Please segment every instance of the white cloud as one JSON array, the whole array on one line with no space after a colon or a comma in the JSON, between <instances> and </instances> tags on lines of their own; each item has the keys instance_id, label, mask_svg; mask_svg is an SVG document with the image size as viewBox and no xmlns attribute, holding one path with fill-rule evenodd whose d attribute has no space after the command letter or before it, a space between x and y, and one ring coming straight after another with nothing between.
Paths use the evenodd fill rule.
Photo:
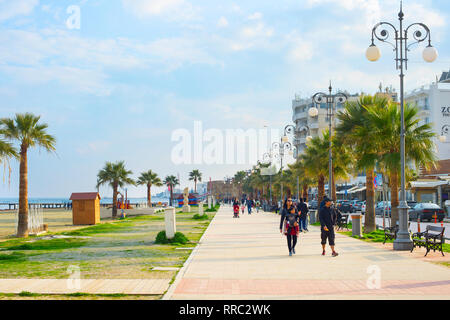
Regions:
<instances>
[{"instance_id":1,"label":"white cloud","mask_svg":"<svg viewBox=\"0 0 450 320\"><path fill-rule=\"evenodd\" d=\"M145 18L155 16L163 16L169 20L188 20L192 19L195 15L195 11L192 5L188 2L184 0L121 0L125 8L140 18Z\"/></svg>"},{"instance_id":2,"label":"white cloud","mask_svg":"<svg viewBox=\"0 0 450 320\"><path fill-rule=\"evenodd\" d=\"M229 25L228 21L225 17L221 17L218 21L217 26L220 27L227 27Z\"/></svg>"},{"instance_id":3,"label":"white cloud","mask_svg":"<svg viewBox=\"0 0 450 320\"><path fill-rule=\"evenodd\" d=\"M38 4L40 0L0 0L0 22L22 15L29 15Z\"/></svg>"},{"instance_id":4,"label":"white cloud","mask_svg":"<svg viewBox=\"0 0 450 320\"><path fill-rule=\"evenodd\" d=\"M247 17L249 21L250 20L258 20L262 19L262 15L263 16L261 12L256 12L252 14Z\"/></svg>"}]
</instances>

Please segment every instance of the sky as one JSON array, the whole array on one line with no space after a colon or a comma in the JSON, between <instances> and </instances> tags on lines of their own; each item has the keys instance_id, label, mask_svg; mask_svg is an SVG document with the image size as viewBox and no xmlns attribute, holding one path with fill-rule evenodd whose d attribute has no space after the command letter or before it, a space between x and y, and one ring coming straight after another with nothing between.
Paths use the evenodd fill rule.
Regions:
<instances>
[{"instance_id":1,"label":"sky","mask_svg":"<svg viewBox=\"0 0 450 320\"><path fill-rule=\"evenodd\" d=\"M162 177L179 174L182 187L194 185L188 179L188 172L198 168L206 181L232 176L238 170L251 168L251 164L174 164L170 154L177 143L172 140L174 130L185 129L193 133L195 121L201 121L203 128L224 131L228 129L261 129L280 130L292 122L292 100L296 94L306 98L317 92L326 90L331 79L334 88L354 93L376 93L378 85L400 87L392 50L388 44L378 44L383 56L376 64L366 60L365 51L370 43L372 27L379 21L398 23L399 0L248 0L244 1L190 0L0 0L0 117L13 117L15 113L31 112L42 117L40 121L48 124L48 132L57 138L55 155L35 148L29 152L29 197L69 197L71 193L95 190L96 176L106 161L124 160L135 179L141 172L151 169ZM405 23L423 22L431 29L433 45L439 50L439 59L432 64L425 63L421 56L422 44L412 48L405 80L406 91L433 82L442 72L450 69L449 15L450 4L449 0L404 0ZM0 197L18 197L19 166L17 161L11 160L11 172L1 169ZM145 187L128 187L128 195L134 197L145 197ZM100 188L102 196L111 196L110 187ZM165 189L154 188L152 194Z\"/></svg>"}]
</instances>

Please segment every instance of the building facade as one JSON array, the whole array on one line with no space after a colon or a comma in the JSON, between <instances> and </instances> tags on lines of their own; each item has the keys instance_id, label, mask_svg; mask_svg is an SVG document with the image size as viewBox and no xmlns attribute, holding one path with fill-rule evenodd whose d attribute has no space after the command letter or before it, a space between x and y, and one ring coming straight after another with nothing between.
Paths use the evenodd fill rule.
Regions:
<instances>
[{"instance_id":1,"label":"building facade","mask_svg":"<svg viewBox=\"0 0 450 320\"><path fill-rule=\"evenodd\" d=\"M315 137L323 135L323 131L329 128L329 122L327 109L328 107L326 103L324 103L315 106L311 98L303 99L297 96L292 102L293 116L292 118L295 125L294 145L297 151L296 157L302 153L306 147L306 141L308 136ZM308 111L314 106L320 111L316 117L310 117ZM350 95L348 93L349 101L357 101L359 97L359 94ZM343 110L344 106L345 105L338 103L336 106L337 111ZM334 128L336 124L336 117L332 116L332 128Z\"/></svg>"},{"instance_id":2,"label":"building facade","mask_svg":"<svg viewBox=\"0 0 450 320\"><path fill-rule=\"evenodd\" d=\"M434 140L437 147L437 152L439 160L450 159L450 72L444 72L438 82L433 83L427 87L423 86L405 95L405 102L416 105L419 109L419 116L421 119L421 123L431 123L437 136Z\"/></svg>"}]
</instances>

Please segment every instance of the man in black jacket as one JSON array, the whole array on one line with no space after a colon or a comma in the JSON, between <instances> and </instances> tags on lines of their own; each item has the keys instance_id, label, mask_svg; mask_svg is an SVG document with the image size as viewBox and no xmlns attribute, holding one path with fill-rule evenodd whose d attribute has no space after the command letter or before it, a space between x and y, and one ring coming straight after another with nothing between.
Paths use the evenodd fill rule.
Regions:
<instances>
[{"instance_id":1,"label":"man in black jacket","mask_svg":"<svg viewBox=\"0 0 450 320\"><path fill-rule=\"evenodd\" d=\"M330 246L332 250L332 256L335 257L339 254L335 250L335 239L334 226L336 222L335 212L331 207L332 202L329 198L325 197L324 199L325 205L319 210L319 218L321 226L321 242L323 250L322 255L325 255L325 248L327 239Z\"/></svg>"}]
</instances>

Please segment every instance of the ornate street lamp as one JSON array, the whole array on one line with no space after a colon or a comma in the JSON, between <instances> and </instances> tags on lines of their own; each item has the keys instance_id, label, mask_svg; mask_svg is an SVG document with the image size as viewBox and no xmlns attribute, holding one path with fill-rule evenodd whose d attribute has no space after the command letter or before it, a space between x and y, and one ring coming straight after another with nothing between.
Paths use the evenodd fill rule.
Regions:
<instances>
[{"instance_id":1,"label":"ornate street lamp","mask_svg":"<svg viewBox=\"0 0 450 320\"><path fill-rule=\"evenodd\" d=\"M348 99L347 95L340 92L336 94L332 94L332 87L330 82L329 88L329 92L328 94L320 92L315 94L312 98L314 104L319 105L323 103L327 103L327 115L329 122L329 182L328 184L329 198L332 199L332 176L333 172L332 167L332 118L334 114L334 110L336 107L336 103L344 104ZM311 110L312 108L308 111L314 114L316 113L315 110Z\"/></svg>"},{"instance_id":2,"label":"ornate street lamp","mask_svg":"<svg viewBox=\"0 0 450 320\"><path fill-rule=\"evenodd\" d=\"M399 20L399 29L389 22L381 22L375 25L372 31L372 42L366 52L366 57L371 61L377 61L381 56L380 50L376 47L374 42L375 38L382 42L386 42L392 46L396 54L396 67L400 72L400 94L401 116L400 150L401 162L401 185L400 200L398 208L399 212L399 230L394 245L394 250L410 250L413 244L408 229L408 219L407 214L408 206L406 201L405 178L405 135L404 112L404 69L407 70L408 54L412 45L428 40L428 45L423 52L423 57L426 62L432 62L436 60L438 56L437 50L431 44L431 36L429 28L424 23L414 23L410 25L405 29L403 25L404 15L401 2L398 16ZM395 35L395 44L388 41L390 34L384 27L393 31ZM415 41L411 43L407 43L410 31Z\"/></svg>"}]
</instances>

